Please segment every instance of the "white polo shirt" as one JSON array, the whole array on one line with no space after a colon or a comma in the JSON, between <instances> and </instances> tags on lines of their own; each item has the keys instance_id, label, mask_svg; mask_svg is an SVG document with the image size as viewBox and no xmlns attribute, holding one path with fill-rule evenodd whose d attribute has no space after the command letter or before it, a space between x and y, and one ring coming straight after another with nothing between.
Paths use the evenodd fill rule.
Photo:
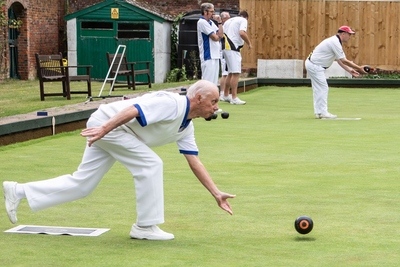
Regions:
<instances>
[{"instance_id":1,"label":"white polo shirt","mask_svg":"<svg viewBox=\"0 0 400 267\"><path fill-rule=\"evenodd\" d=\"M239 51L240 48L244 46L244 41L241 37L240 35L240 31L247 31L248 22L245 18L238 16L240 17L234 17L229 19L223 24L224 35L229 38L225 38L225 49L228 50L234 50Z\"/></svg>"},{"instance_id":2,"label":"white polo shirt","mask_svg":"<svg viewBox=\"0 0 400 267\"><path fill-rule=\"evenodd\" d=\"M311 55L310 61L315 64L323 67L326 68L330 67L335 60L339 60L340 59L345 58L345 54L343 50L342 45L338 37L339 36L334 35L334 36L328 38L324 40L318 45L315 48Z\"/></svg>"},{"instance_id":3,"label":"white polo shirt","mask_svg":"<svg viewBox=\"0 0 400 267\"><path fill-rule=\"evenodd\" d=\"M193 121L187 119L190 107L189 99L185 96L174 93L162 91L156 91L136 98L100 105L97 111L92 114L94 118L105 122L118 113L129 106L134 105L139 111L140 116L121 126L124 130L136 136L142 142L150 147L161 146L169 143L176 142L181 153L198 155L198 148L195 142Z\"/></svg>"},{"instance_id":4,"label":"white polo shirt","mask_svg":"<svg viewBox=\"0 0 400 267\"><path fill-rule=\"evenodd\" d=\"M217 33L218 28L211 20L207 21L202 15L197 23L197 31L198 41L199 55L201 62L211 59L220 59L220 53L221 45L219 41L214 41L209 37L213 33Z\"/></svg>"}]
</instances>

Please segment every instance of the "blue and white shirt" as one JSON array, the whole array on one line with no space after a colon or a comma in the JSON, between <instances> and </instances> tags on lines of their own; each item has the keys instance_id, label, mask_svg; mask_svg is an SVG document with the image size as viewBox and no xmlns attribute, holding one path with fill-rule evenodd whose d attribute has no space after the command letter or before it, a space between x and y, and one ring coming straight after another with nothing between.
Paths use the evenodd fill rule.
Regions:
<instances>
[{"instance_id":1,"label":"blue and white shirt","mask_svg":"<svg viewBox=\"0 0 400 267\"><path fill-rule=\"evenodd\" d=\"M199 50L199 55L201 62L212 59L220 59L220 52L221 46L220 41L214 41L209 37L213 33L218 33L218 27L211 20L207 21L202 15L197 23L198 46Z\"/></svg>"},{"instance_id":2,"label":"blue and white shirt","mask_svg":"<svg viewBox=\"0 0 400 267\"><path fill-rule=\"evenodd\" d=\"M194 128L192 120L187 118L189 113L190 105L189 99L185 96L175 93L160 91L156 91L136 98L100 105L97 111L91 115L101 121L106 121L127 107L133 105L138 109L140 116L121 126L124 130L132 134L149 147L161 146L169 143L176 142L178 146L180 153L198 155L198 148L195 142L194 132Z\"/></svg>"}]
</instances>

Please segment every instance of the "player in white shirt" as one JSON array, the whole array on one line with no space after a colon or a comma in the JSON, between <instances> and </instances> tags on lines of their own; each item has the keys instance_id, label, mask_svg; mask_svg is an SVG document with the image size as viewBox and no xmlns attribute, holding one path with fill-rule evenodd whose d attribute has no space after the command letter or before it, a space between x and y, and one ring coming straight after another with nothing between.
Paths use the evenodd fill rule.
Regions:
<instances>
[{"instance_id":1,"label":"player in white shirt","mask_svg":"<svg viewBox=\"0 0 400 267\"><path fill-rule=\"evenodd\" d=\"M316 46L305 62L305 66L312 83L313 95L314 111L316 118L320 119L324 118L333 119L338 117L328 112L328 93L329 89L325 74L325 70L331 66L334 61L337 61L340 66L355 77L359 77L360 73L367 74L364 70L364 66L360 66L346 59L346 57L342 47L342 42L348 42L351 35L356 33L347 26L341 26L339 29L337 34L326 39Z\"/></svg>"},{"instance_id":2,"label":"player in white shirt","mask_svg":"<svg viewBox=\"0 0 400 267\"><path fill-rule=\"evenodd\" d=\"M202 75L202 79L207 80L218 86L219 71L220 47L220 41L223 36L223 32L222 23L221 19L219 15L215 15L214 5L210 3L202 3L201 8L202 15L197 23L197 28L198 42L199 54L201 65ZM210 19L214 18L217 22L218 26Z\"/></svg>"},{"instance_id":3,"label":"player in white shirt","mask_svg":"<svg viewBox=\"0 0 400 267\"><path fill-rule=\"evenodd\" d=\"M219 79L220 89L220 93L221 97L223 97L226 85L226 80L229 73L228 72L226 67L226 63L225 59L223 55L223 48L225 44L224 42L224 38L222 38L220 42L221 49L220 52L220 56L221 74L221 78ZM224 11L220 14L222 25L229 19L230 19L230 15L228 12ZM230 88L228 86L227 90L229 91Z\"/></svg>"},{"instance_id":4,"label":"player in white shirt","mask_svg":"<svg viewBox=\"0 0 400 267\"><path fill-rule=\"evenodd\" d=\"M79 199L87 196L94 190L104 176L117 160L125 166L131 174L134 180L136 192L137 222L131 227L130 238L158 240L171 240L175 236L162 230L155 225L164 223L163 170L163 161L150 147L165 145L172 142L176 142L180 151L185 157L191 169L200 182L205 186L214 197L221 208L232 215L232 211L227 199L235 196L220 191L199 159L197 146L195 142L194 129L192 119L200 117L208 119L218 108L219 93L217 86L208 81L200 80L189 88L186 96L175 93L159 91L128 100L102 105L92 114L87 123L87 128L82 131L81 135L87 138L88 144L84 152L82 160L77 170L72 175L68 174L51 179L21 184L14 182L4 182L3 186L7 213L11 222L16 224L17 218L17 209L21 199L26 198L31 209L36 211Z\"/></svg>"},{"instance_id":5,"label":"player in white shirt","mask_svg":"<svg viewBox=\"0 0 400 267\"><path fill-rule=\"evenodd\" d=\"M230 18L223 25L224 29L225 45L223 51L223 55L226 61L227 69L229 74L226 80L226 86L224 91L224 95L219 98L223 101L229 102L232 104L246 104L246 102L241 100L237 97L237 90L239 78L241 71L241 67L242 58L240 52L245 42L246 42L250 50L252 46L250 40L246 32L247 28L248 13L245 11L240 11L237 17ZM233 95L229 96L229 86Z\"/></svg>"}]
</instances>

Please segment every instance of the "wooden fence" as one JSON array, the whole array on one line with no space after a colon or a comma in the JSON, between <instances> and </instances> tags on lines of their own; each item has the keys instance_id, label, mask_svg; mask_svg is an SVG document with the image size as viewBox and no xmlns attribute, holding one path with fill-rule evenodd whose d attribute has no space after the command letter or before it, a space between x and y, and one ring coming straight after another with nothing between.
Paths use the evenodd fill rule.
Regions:
<instances>
[{"instance_id":1,"label":"wooden fence","mask_svg":"<svg viewBox=\"0 0 400 267\"><path fill-rule=\"evenodd\" d=\"M313 49L317 45L324 39L336 34L338 28L343 25L349 25L356 33L347 44L343 44L344 49L347 59L351 60L360 65L368 64L374 67L389 70L399 70L400 40L400 0L390 1L383 0L379 1L360 1L344 0L340 1L328 0L240 0L240 10L247 10L249 14L248 27L248 33L253 45L253 49L249 50L246 45L242 50L243 66L255 68L257 64L257 59L305 59Z\"/></svg>"}]
</instances>

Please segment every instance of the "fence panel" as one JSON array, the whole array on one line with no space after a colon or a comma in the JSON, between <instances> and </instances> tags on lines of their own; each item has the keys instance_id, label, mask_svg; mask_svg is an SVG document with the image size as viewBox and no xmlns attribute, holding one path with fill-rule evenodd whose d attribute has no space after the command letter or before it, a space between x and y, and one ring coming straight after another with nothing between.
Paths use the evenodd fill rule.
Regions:
<instances>
[{"instance_id":1,"label":"fence panel","mask_svg":"<svg viewBox=\"0 0 400 267\"><path fill-rule=\"evenodd\" d=\"M324 39L335 34L341 25L348 25L357 32L344 47L347 58L359 64L369 64L374 67L390 70L399 70L400 36L400 0L389 1L341 0L343 1L327 0L323 1L317 0L240 0L240 9L249 11L249 18L248 33L253 45L253 49L249 50L246 45L242 51L243 67L256 67L258 59L305 59L315 46Z\"/></svg>"}]
</instances>

